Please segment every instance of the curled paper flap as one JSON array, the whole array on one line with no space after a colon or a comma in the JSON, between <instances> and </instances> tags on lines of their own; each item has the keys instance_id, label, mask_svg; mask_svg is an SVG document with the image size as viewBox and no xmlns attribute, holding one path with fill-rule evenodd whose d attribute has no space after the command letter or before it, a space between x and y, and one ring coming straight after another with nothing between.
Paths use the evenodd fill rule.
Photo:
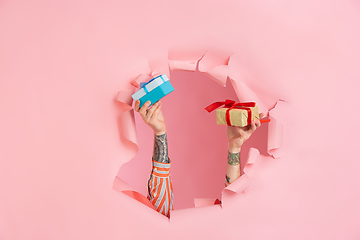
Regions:
<instances>
[{"instance_id":1,"label":"curled paper flap","mask_svg":"<svg viewBox=\"0 0 360 240\"><path fill-rule=\"evenodd\" d=\"M268 142L267 151L269 154L275 158L277 158L280 156L277 154L277 150L282 146L283 134L283 125L276 119L270 116L269 119L271 119L271 121L268 128L268 134L269 138Z\"/></svg>"},{"instance_id":2,"label":"curled paper flap","mask_svg":"<svg viewBox=\"0 0 360 240\"><path fill-rule=\"evenodd\" d=\"M227 66L231 55L233 53L221 51L207 51L199 63L199 71L202 72L207 72L216 67L219 66L224 65L222 66Z\"/></svg>"},{"instance_id":3,"label":"curled paper flap","mask_svg":"<svg viewBox=\"0 0 360 240\"><path fill-rule=\"evenodd\" d=\"M168 51L162 48L160 49L154 49L154 55L148 58L148 63L151 70L151 76L154 77L163 74L169 76L168 56Z\"/></svg>"},{"instance_id":4,"label":"curled paper flap","mask_svg":"<svg viewBox=\"0 0 360 240\"><path fill-rule=\"evenodd\" d=\"M130 88L132 89L126 89L119 92L118 91L117 99L119 102L124 104L126 105L122 107L128 107L132 108L131 105L133 100L131 96L137 90L134 88Z\"/></svg>"},{"instance_id":5,"label":"curled paper flap","mask_svg":"<svg viewBox=\"0 0 360 240\"><path fill-rule=\"evenodd\" d=\"M141 74L139 74L131 83L134 87L138 88L140 87L140 83L144 82L148 82L152 77L152 76Z\"/></svg>"},{"instance_id":6,"label":"curled paper flap","mask_svg":"<svg viewBox=\"0 0 360 240\"><path fill-rule=\"evenodd\" d=\"M138 151L135 123L134 112L131 106L133 101L131 96L135 91L135 87L130 89L126 89L119 92L117 96L117 100L121 103L121 114L120 119L121 125L120 134L121 134L120 138L125 142L130 143L130 147L133 151L135 156ZM119 191L136 200L154 209L151 203L142 195L133 189L126 183L120 178L116 177L113 183L113 188L118 191Z\"/></svg>"},{"instance_id":7,"label":"curled paper flap","mask_svg":"<svg viewBox=\"0 0 360 240\"><path fill-rule=\"evenodd\" d=\"M267 114L268 112L268 110L264 104L258 97L247 85L242 82L238 80L233 80L235 79L230 78L231 82L238 97L240 102L255 102L259 107L259 112Z\"/></svg>"},{"instance_id":8,"label":"curled paper flap","mask_svg":"<svg viewBox=\"0 0 360 240\"><path fill-rule=\"evenodd\" d=\"M276 104L274 108L269 111L269 119L271 119L271 122L269 123L268 132L268 140L267 151L272 157L276 158L280 157L279 148L282 147L283 143L283 129L284 129L283 125L280 120L281 114L285 114L284 111L285 106L287 103L283 101L279 100Z\"/></svg>"},{"instance_id":9,"label":"curled paper flap","mask_svg":"<svg viewBox=\"0 0 360 240\"><path fill-rule=\"evenodd\" d=\"M122 134L121 138L126 141L130 141L131 143L135 144L134 149L137 152L138 149L137 144L135 125L134 113L131 106L133 101L131 95L135 92L135 88L131 88L133 89L127 89L119 92L117 96L117 100L121 103L122 103L121 108L121 113L122 111L120 118L121 123L121 127L120 131Z\"/></svg>"},{"instance_id":10,"label":"curled paper flap","mask_svg":"<svg viewBox=\"0 0 360 240\"><path fill-rule=\"evenodd\" d=\"M243 83L249 89L245 91L248 93L253 92L258 96L260 96L261 104L257 102L260 107L260 112L267 114L267 111L277 102L279 98L281 98L278 92L278 88L273 85L270 80L263 77L258 77L254 76L253 71L249 71L247 65L249 60L245 59L241 59L242 55L236 54L230 55L228 66L229 70L228 71L228 75L230 79L232 79L238 83ZM268 90L271 89L271 91Z\"/></svg>"},{"instance_id":11,"label":"curled paper flap","mask_svg":"<svg viewBox=\"0 0 360 240\"><path fill-rule=\"evenodd\" d=\"M125 190L121 191L121 192L132 198L145 205L154 210L155 210L155 208L149 200L144 196L136 191Z\"/></svg>"},{"instance_id":12,"label":"curled paper flap","mask_svg":"<svg viewBox=\"0 0 360 240\"><path fill-rule=\"evenodd\" d=\"M266 87L268 83L268 79L261 78L254 76L253 71L249 71L247 65L246 65L248 60L247 59L241 60L241 55L235 53L235 54L231 55L229 61L228 65L229 67L229 78L239 81L243 82L245 84L251 89L256 90L257 93L262 95L265 93L266 96L261 96L267 98L265 99L269 99L273 100L273 104L275 103L278 98L278 97L273 98L274 96L273 97L274 88L270 88L273 90L270 92L268 92Z\"/></svg>"},{"instance_id":13,"label":"curled paper flap","mask_svg":"<svg viewBox=\"0 0 360 240\"><path fill-rule=\"evenodd\" d=\"M244 191L250 186L251 182L251 180L249 176L245 174L244 173L241 177L236 180L223 190L223 193L229 191L235 193L240 193ZM224 194L223 197L224 199Z\"/></svg>"},{"instance_id":14,"label":"curled paper flap","mask_svg":"<svg viewBox=\"0 0 360 240\"><path fill-rule=\"evenodd\" d=\"M135 144L134 148L136 152L138 151L137 140L135 125L134 111L132 110L130 110L123 113L122 113L121 117L122 129L123 136L129 141L134 144Z\"/></svg>"},{"instance_id":15,"label":"curled paper flap","mask_svg":"<svg viewBox=\"0 0 360 240\"><path fill-rule=\"evenodd\" d=\"M197 61L183 61L169 60L169 65L170 69L174 71L179 70L191 71L195 71L196 69Z\"/></svg>"},{"instance_id":16,"label":"curled paper flap","mask_svg":"<svg viewBox=\"0 0 360 240\"><path fill-rule=\"evenodd\" d=\"M177 51L169 50L168 57L168 64L170 69L174 71L176 70L195 71L199 60L204 56L205 52L200 50L190 52L188 51Z\"/></svg>"},{"instance_id":17,"label":"curled paper flap","mask_svg":"<svg viewBox=\"0 0 360 240\"><path fill-rule=\"evenodd\" d=\"M154 206L151 203L146 197L139 193L129 186L126 182L121 179L117 177L116 177L114 181L113 182L113 189L114 189L121 192L147 206L155 210Z\"/></svg>"},{"instance_id":18,"label":"curled paper flap","mask_svg":"<svg viewBox=\"0 0 360 240\"><path fill-rule=\"evenodd\" d=\"M228 75L228 66L224 65L220 65L212 69L205 73L218 83L224 87L226 86L226 82Z\"/></svg>"},{"instance_id":19,"label":"curled paper flap","mask_svg":"<svg viewBox=\"0 0 360 240\"><path fill-rule=\"evenodd\" d=\"M113 188L119 191L135 191L135 189L134 189L124 181L120 178L116 177L115 178L113 182Z\"/></svg>"},{"instance_id":20,"label":"curled paper flap","mask_svg":"<svg viewBox=\"0 0 360 240\"><path fill-rule=\"evenodd\" d=\"M207 52L201 60L200 59L199 66L199 71L205 73L218 83L223 86L226 86L226 82L228 75L228 65L229 59L230 54L225 52L217 52L211 51L213 52Z\"/></svg>"},{"instance_id":21,"label":"curled paper flap","mask_svg":"<svg viewBox=\"0 0 360 240\"><path fill-rule=\"evenodd\" d=\"M244 66L240 60L238 54L234 53L236 54L231 55L228 63L229 69L229 77L243 82L246 84L250 81L253 80L251 76L249 76L248 72L244 67Z\"/></svg>"},{"instance_id":22,"label":"curled paper flap","mask_svg":"<svg viewBox=\"0 0 360 240\"><path fill-rule=\"evenodd\" d=\"M161 72L155 71L154 70L151 74L151 78L154 78L156 76L161 75ZM164 75L168 75L170 74L166 74Z\"/></svg>"},{"instance_id":23,"label":"curled paper flap","mask_svg":"<svg viewBox=\"0 0 360 240\"><path fill-rule=\"evenodd\" d=\"M248 153L247 160L247 161L243 170L243 172L249 176L253 175L252 174L252 168L253 164L255 164L258 159L260 155L260 153L258 149L254 148L250 148Z\"/></svg>"},{"instance_id":24,"label":"curled paper flap","mask_svg":"<svg viewBox=\"0 0 360 240\"><path fill-rule=\"evenodd\" d=\"M121 118L120 116L121 122L121 131L125 140L128 140L136 144L137 142L136 138L135 125L134 115L131 107L133 99L132 99L131 95L135 92L135 88L130 88L132 89L127 89L119 92L117 96L117 100L121 103L122 103L121 108ZM137 150L137 145L136 148Z\"/></svg>"}]
</instances>

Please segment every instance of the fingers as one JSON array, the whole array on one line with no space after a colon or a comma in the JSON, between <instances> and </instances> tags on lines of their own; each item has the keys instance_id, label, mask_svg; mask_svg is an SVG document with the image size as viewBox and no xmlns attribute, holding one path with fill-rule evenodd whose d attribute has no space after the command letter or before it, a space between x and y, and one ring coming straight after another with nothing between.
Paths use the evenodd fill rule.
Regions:
<instances>
[{"instance_id":1,"label":"fingers","mask_svg":"<svg viewBox=\"0 0 360 240\"><path fill-rule=\"evenodd\" d=\"M252 121L250 125L249 124L249 128L247 132L251 134L255 131L257 127L256 126L255 121Z\"/></svg>"},{"instance_id":2,"label":"fingers","mask_svg":"<svg viewBox=\"0 0 360 240\"><path fill-rule=\"evenodd\" d=\"M142 117L145 123L149 123L151 120L152 119L157 118L158 115L161 109L162 103L159 101L155 103L149 108L149 107L151 103L152 102L148 101L140 108L139 109L140 101L136 101L134 110L138 112Z\"/></svg>"},{"instance_id":3,"label":"fingers","mask_svg":"<svg viewBox=\"0 0 360 240\"><path fill-rule=\"evenodd\" d=\"M148 101L144 104L143 105L138 112L139 112L142 117L145 118L147 111L147 110L151 103L152 102Z\"/></svg>"},{"instance_id":4,"label":"fingers","mask_svg":"<svg viewBox=\"0 0 360 240\"><path fill-rule=\"evenodd\" d=\"M254 123L256 128L255 129L261 126L261 123L259 119L254 119L253 122Z\"/></svg>"},{"instance_id":5,"label":"fingers","mask_svg":"<svg viewBox=\"0 0 360 240\"><path fill-rule=\"evenodd\" d=\"M259 119L255 118L251 123L249 130L252 132L254 131L261 126L261 124L260 119L264 117L265 115L264 113L260 113L259 115Z\"/></svg>"},{"instance_id":6,"label":"fingers","mask_svg":"<svg viewBox=\"0 0 360 240\"><path fill-rule=\"evenodd\" d=\"M251 123L249 126L249 128L247 132L251 134L258 128L262 125L261 124L260 120L255 118Z\"/></svg>"},{"instance_id":7,"label":"fingers","mask_svg":"<svg viewBox=\"0 0 360 240\"><path fill-rule=\"evenodd\" d=\"M159 102L157 107L152 115L149 119L148 122L150 124L156 124L157 121L158 123L158 116L161 110L162 103L160 102Z\"/></svg>"},{"instance_id":8,"label":"fingers","mask_svg":"<svg viewBox=\"0 0 360 240\"><path fill-rule=\"evenodd\" d=\"M159 101L159 103L158 101L159 105L154 112L153 115L154 118L158 118L157 117L161 110L162 103Z\"/></svg>"},{"instance_id":9,"label":"fingers","mask_svg":"<svg viewBox=\"0 0 360 240\"><path fill-rule=\"evenodd\" d=\"M140 100L136 100L134 110L137 112L139 112L140 106Z\"/></svg>"},{"instance_id":10,"label":"fingers","mask_svg":"<svg viewBox=\"0 0 360 240\"><path fill-rule=\"evenodd\" d=\"M145 118L144 116L144 120L147 124L149 122L152 117L157 117L157 115L159 111L156 110L158 109L160 105L161 107L161 102L157 102L151 106L149 110L148 108Z\"/></svg>"}]
</instances>

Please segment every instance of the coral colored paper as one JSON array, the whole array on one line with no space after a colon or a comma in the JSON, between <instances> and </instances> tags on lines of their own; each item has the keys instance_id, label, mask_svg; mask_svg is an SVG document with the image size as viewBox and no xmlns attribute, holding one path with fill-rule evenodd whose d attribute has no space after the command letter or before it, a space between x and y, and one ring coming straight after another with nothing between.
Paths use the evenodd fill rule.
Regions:
<instances>
[{"instance_id":1,"label":"coral colored paper","mask_svg":"<svg viewBox=\"0 0 360 240\"><path fill-rule=\"evenodd\" d=\"M0 2L0 239L70 239L159 239L159 230L167 239L295 239L350 239L359 239L360 206L358 140L360 129L356 121L360 117L357 109L360 73L360 18L358 1L323 0L305 1L203 1L178 0L172 1L67 1L18 0ZM221 162L226 156L226 136L222 128L215 127L209 131L211 124L197 109L207 106L218 95L231 95L241 101L262 102L261 109L271 120L254 133L242 149L242 162L251 151L257 162L245 166L245 173L233 187L235 191L223 190L222 205L174 210L169 219L113 188L119 170L133 164L144 165L129 172L142 195L146 192L146 179L149 173L148 158L152 150L151 135L131 110L132 83L140 74L148 77L169 71L175 80L177 91L196 104L180 104L179 97L164 102L169 128L175 129L170 135L173 161L172 171L175 199L185 202L186 191L194 196L188 204L193 205L193 198L220 198L210 194L214 188L220 194L224 179ZM196 116L193 127L187 120L176 130L176 114L171 110L173 106L180 110L186 109ZM185 127L192 131L205 131L203 135L193 135L188 144L178 139ZM191 148L190 144L212 150L210 155ZM197 184L182 176L197 176L201 177ZM186 94L188 85L193 85L196 91ZM218 140L219 150L211 145ZM232 83L223 87L226 78ZM259 155L249 148L258 148ZM193 149L188 153L180 147ZM233 85L236 94L228 90ZM118 92L124 92L117 101ZM197 119L207 122L200 125ZM208 85L201 89L199 83Z\"/></svg>"}]
</instances>

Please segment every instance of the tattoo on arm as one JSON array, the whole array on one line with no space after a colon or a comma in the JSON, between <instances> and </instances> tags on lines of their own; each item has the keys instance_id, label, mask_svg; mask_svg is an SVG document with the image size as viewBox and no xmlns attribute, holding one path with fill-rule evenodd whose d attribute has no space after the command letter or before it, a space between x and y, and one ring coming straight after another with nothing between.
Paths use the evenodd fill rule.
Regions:
<instances>
[{"instance_id":1,"label":"tattoo on arm","mask_svg":"<svg viewBox=\"0 0 360 240\"><path fill-rule=\"evenodd\" d=\"M240 164L240 153L232 153L228 152L228 164L232 165L236 165Z\"/></svg>"},{"instance_id":2,"label":"tattoo on arm","mask_svg":"<svg viewBox=\"0 0 360 240\"><path fill-rule=\"evenodd\" d=\"M230 182L230 176L229 178L226 174L226 180L229 184Z\"/></svg>"},{"instance_id":3,"label":"tattoo on arm","mask_svg":"<svg viewBox=\"0 0 360 240\"><path fill-rule=\"evenodd\" d=\"M167 134L166 133L162 135L155 135L154 145L153 156L153 160L159 162L165 163L169 163L168 152Z\"/></svg>"}]
</instances>

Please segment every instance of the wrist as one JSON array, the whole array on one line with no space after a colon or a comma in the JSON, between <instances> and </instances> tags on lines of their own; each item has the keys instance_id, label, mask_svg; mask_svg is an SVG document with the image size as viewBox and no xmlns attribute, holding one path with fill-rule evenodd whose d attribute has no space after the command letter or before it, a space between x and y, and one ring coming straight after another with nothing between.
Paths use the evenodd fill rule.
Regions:
<instances>
[{"instance_id":1,"label":"wrist","mask_svg":"<svg viewBox=\"0 0 360 240\"><path fill-rule=\"evenodd\" d=\"M154 130L154 134L158 136L161 135L165 134L167 132L166 129L161 129L163 130Z\"/></svg>"},{"instance_id":2,"label":"wrist","mask_svg":"<svg viewBox=\"0 0 360 240\"><path fill-rule=\"evenodd\" d=\"M228 151L231 153L239 153L241 150L241 146L239 146L229 143L228 147Z\"/></svg>"}]
</instances>

